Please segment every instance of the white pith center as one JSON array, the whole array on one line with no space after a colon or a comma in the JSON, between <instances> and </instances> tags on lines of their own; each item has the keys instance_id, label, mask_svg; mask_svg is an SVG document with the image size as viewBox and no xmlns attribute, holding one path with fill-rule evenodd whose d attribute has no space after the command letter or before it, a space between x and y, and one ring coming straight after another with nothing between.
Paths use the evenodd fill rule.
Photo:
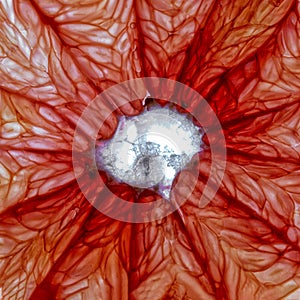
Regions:
<instances>
[{"instance_id":1,"label":"white pith center","mask_svg":"<svg viewBox=\"0 0 300 300\"><path fill-rule=\"evenodd\" d=\"M182 170L195 154L201 150L201 141L202 135L197 127L185 116L171 109L158 107L151 110L146 110L138 116L120 118L118 127L113 137L109 140L103 141L97 146L96 153L96 158L98 166L106 171L117 180L138 188L152 188L159 192L164 198L169 199L172 183L176 175Z\"/></svg>"}]
</instances>

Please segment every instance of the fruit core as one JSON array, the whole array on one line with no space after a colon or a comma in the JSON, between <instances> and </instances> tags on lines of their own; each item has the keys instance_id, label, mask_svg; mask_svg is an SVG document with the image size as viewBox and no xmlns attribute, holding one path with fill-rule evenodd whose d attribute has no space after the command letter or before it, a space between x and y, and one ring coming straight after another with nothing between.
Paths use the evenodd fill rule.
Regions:
<instances>
[{"instance_id":1,"label":"fruit core","mask_svg":"<svg viewBox=\"0 0 300 300\"><path fill-rule=\"evenodd\" d=\"M202 133L200 128L195 125L185 114L181 114L175 110L169 107L163 107L157 106L146 110L137 116L129 117L120 116L119 124L113 137L109 140L104 140L97 144L96 151L96 160L98 168L105 171L116 180L130 185L139 189L151 189L158 193L164 198L169 199L173 181L178 173L190 162L193 156L201 150L202 140Z\"/></svg>"}]
</instances>

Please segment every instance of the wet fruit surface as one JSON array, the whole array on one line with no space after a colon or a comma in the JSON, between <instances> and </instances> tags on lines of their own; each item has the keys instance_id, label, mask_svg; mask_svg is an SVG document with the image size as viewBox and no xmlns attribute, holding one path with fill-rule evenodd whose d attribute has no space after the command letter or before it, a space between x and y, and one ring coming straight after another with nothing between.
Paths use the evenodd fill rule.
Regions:
<instances>
[{"instance_id":1,"label":"wet fruit surface","mask_svg":"<svg viewBox=\"0 0 300 300\"><path fill-rule=\"evenodd\" d=\"M0 299L7 299L273 299L299 299L300 223L299 219L300 145L300 105L299 101L300 75L299 3L295 1L143 1L4 1L0 5L0 210ZM85 156L77 156L85 162L75 169L71 158L75 139L82 151L90 147L88 139L75 137L76 126L87 107L105 90L130 79L130 100L125 89L96 103L97 118L88 118L80 129L86 133L93 131L95 122L101 121L94 138L100 141L112 137L121 118L142 114L144 98L159 93L158 101L163 107L166 94L177 100L179 112L186 110L196 116L201 116L199 125L210 130L202 138L206 146L194 167L182 171L182 178L173 190L174 200L162 202L159 194L149 188L139 193L129 184L117 182L97 170ZM146 222L135 222L136 214L126 203L140 204L159 203L146 215L138 215ZM177 81L201 95L210 106L204 106L204 101L177 88ZM146 87L133 79L146 77L166 78L174 81L152 81ZM126 215L126 222L111 217L103 212L117 211ZM226 140L226 168L222 154L223 134ZM222 128L216 126L212 111L216 114ZM172 205L177 209L166 216ZM105 193L106 184L113 193ZM101 185L94 180L101 175ZM120 197L125 202L116 205Z\"/></svg>"}]
</instances>

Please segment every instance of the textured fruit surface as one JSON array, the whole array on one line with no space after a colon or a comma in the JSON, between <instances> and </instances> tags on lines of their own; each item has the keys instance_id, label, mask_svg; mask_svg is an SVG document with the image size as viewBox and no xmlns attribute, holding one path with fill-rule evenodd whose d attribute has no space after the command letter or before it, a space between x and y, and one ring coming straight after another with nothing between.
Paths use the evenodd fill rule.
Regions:
<instances>
[{"instance_id":1,"label":"textured fruit surface","mask_svg":"<svg viewBox=\"0 0 300 300\"><path fill-rule=\"evenodd\" d=\"M85 299L89 300L130 299L260 300L299 299L300 223L300 36L299 1L283 0L216 1L212 0L159 1L63 0L1 0L0 5L0 281L0 299L14 299ZM182 172L186 175L174 191L176 200L187 199L173 214L163 216L171 202L164 202L154 211L155 221L141 223L121 222L99 212L86 198L75 177L72 161L72 146L76 125L87 106L102 92L125 81L145 77L167 78L182 83L202 95L217 116L226 140L227 157L224 176L220 174L222 160L216 152L212 160L211 147L218 149L220 132L214 125L211 115L198 101L178 95L179 105L198 115L206 115L205 126L212 128L210 137L202 136L207 147L201 153L197 176L188 170ZM118 127L118 117L138 115L143 111L143 97L130 102L123 91L123 96L108 98L97 108L102 125L97 133L97 140L109 139ZM139 194L128 184L111 181L106 174L99 172L104 183L109 185L113 195L103 192L103 186L84 182L87 193L103 193L99 206L109 211L120 197L131 203L151 203L161 198L154 191L146 190ZM80 171L91 179L100 175L87 163ZM138 95L147 93L142 86L133 84L132 89ZM204 190L208 205L198 206ZM165 93L161 86L153 85L151 90ZM92 119L84 127L88 131L96 120ZM189 188L191 180L196 183L191 194ZM134 212L127 210L128 219L133 218ZM157 101L164 106L163 97ZM215 195L217 182L221 182Z\"/></svg>"}]
</instances>

